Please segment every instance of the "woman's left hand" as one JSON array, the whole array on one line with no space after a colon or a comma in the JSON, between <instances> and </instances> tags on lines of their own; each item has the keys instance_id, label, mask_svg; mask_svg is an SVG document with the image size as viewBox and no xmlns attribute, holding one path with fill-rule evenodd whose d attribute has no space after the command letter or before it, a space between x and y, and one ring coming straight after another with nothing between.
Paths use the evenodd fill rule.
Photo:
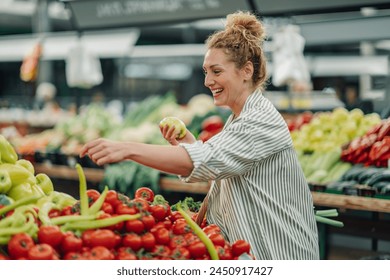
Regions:
<instances>
[{"instance_id":1,"label":"woman's left hand","mask_svg":"<svg viewBox=\"0 0 390 280\"><path fill-rule=\"evenodd\" d=\"M125 147L126 143L124 142L113 141L106 139L100 138L87 143L83 146L80 152L80 157L84 157L84 156L88 155L92 161L98 165L102 165L110 163L120 162L126 159L126 155L127 147Z\"/></svg>"}]
</instances>

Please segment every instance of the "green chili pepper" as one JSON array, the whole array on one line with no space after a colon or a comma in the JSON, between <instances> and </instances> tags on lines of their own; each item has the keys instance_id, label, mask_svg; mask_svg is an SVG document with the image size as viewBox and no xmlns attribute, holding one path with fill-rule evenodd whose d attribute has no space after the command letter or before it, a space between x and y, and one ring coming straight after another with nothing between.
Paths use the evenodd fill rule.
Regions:
<instances>
[{"instance_id":1,"label":"green chili pepper","mask_svg":"<svg viewBox=\"0 0 390 280\"><path fill-rule=\"evenodd\" d=\"M77 163L76 166L75 165L79 178L79 186L80 206L80 211L81 215L85 215L88 214L88 210L89 204L87 192L87 184L85 175L82 168L80 164Z\"/></svg>"},{"instance_id":2,"label":"green chili pepper","mask_svg":"<svg viewBox=\"0 0 390 280\"><path fill-rule=\"evenodd\" d=\"M111 226L124 221L139 219L141 216L141 214L136 214L132 215L126 214L122 214L124 215L120 215L113 217L98 220L82 221L66 223L61 227L63 231L69 231L67 230L77 231L75 230L82 231L92 229L101 228Z\"/></svg>"},{"instance_id":3,"label":"green chili pepper","mask_svg":"<svg viewBox=\"0 0 390 280\"><path fill-rule=\"evenodd\" d=\"M179 212L183 217L194 232L205 245L209 253L212 260L219 260L219 257L214 245L210 239L206 234L190 216L183 210L180 201L177 205L177 209Z\"/></svg>"},{"instance_id":4,"label":"green chili pepper","mask_svg":"<svg viewBox=\"0 0 390 280\"><path fill-rule=\"evenodd\" d=\"M56 225L62 225L68 223L76 222L87 221L95 220L103 213L101 212L96 212L95 214L87 215L72 215L62 216L51 218L51 224Z\"/></svg>"},{"instance_id":5,"label":"green chili pepper","mask_svg":"<svg viewBox=\"0 0 390 280\"><path fill-rule=\"evenodd\" d=\"M22 226L14 227L9 227L0 229L0 236L13 235L18 233L25 232L29 231L31 227L35 224L35 220L33 214L29 213L27 213L25 217L24 222ZM26 221L27 218L27 223Z\"/></svg>"},{"instance_id":6,"label":"green chili pepper","mask_svg":"<svg viewBox=\"0 0 390 280\"><path fill-rule=\"evenodd\" d=\"M88 210L88 214L96 214L101 208L104 202L108 192L108 186L105 186L104 190L103 191L100 195L98 199L94 202Z\"/></svg>"},{"instance_id":7,"label":"green chili pepper","mask_svg":"<svg viewBox=\"0 0 390 280\"><path fill-rule=\"evenodd\" d=\"M12 204L6 206L2 208L0 208L0 216L22 205L25 205L33 203L42 197L38 195L35 196L27 197L26 197L16 201Z\"/></svg>"}]
</instances>

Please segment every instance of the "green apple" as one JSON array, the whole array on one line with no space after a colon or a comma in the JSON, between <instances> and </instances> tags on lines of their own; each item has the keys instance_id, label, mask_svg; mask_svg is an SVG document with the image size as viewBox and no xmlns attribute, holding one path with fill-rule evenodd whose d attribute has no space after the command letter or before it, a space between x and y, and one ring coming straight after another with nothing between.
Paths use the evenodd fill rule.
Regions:
<instances>
[{"instance_id":1,"label":"green apple","mask_svg":"<svg viewBox=\"0 0 390 280\"><path fill-rule=\"evenodd\" d=\"M186 127L183 121L178 118L173 116L168 116L170 117L166 117L160 121L159 125L161 128L167 126L170 128L173 126L175 127L174 134L177 136L174 138L179 139L183 139L186 134Z\"/></svg>"}]
</instances>

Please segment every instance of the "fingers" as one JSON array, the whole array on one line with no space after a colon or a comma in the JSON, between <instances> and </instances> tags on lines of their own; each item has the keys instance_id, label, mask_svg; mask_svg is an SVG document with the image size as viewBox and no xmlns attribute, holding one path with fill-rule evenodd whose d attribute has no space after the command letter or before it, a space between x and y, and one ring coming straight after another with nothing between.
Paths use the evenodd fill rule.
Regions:
<instances>
[{"instance_id":1,"label":"fingers","mask_svg":"<svg viewBox=\"0 0 390 280\"><path fill-rule=\"evenodd\" d=\"M178 145L179 142L176 139L175 127L174 125L170 126L166 125L162 127L160 127L160 130L164 138L172 145Z\"/></svg>"}]
</instances>

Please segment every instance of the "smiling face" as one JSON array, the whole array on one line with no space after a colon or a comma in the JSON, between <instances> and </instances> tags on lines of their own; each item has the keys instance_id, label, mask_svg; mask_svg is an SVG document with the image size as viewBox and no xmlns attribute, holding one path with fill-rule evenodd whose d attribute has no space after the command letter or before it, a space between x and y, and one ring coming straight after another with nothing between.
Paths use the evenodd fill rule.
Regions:
<instances>
[{"instance_id":1,"label":"smiling face","mask_svg":"<svg viewBox=\"0 0 390 280\"><path fill-rule=\"evenodd\" d=\"M254 88L251 82L251 77L253 73L253 68L251 63L249 63L241 69L237 69L234 63L228 59L228 56L223 51L223 49L211 48L207 52L204 59L203 68L205 75L204 85L211 90L214 100L215 106L228 106L237 116L240 112L245 103L246 99L254 90Z\"/></svg>"}]
</instances>

